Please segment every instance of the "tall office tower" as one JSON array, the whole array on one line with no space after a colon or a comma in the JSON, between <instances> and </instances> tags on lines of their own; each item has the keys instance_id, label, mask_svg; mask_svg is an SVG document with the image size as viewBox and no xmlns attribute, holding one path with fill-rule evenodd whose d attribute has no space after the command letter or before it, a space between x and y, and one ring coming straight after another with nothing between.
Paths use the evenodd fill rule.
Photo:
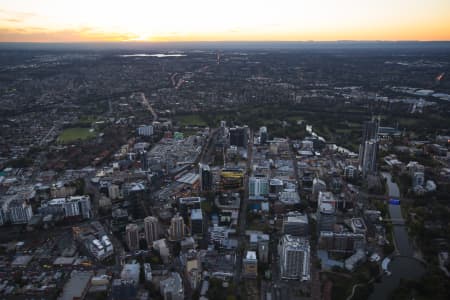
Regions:
<instances>
[{"instance_id":1,"label":"tall office tower","mask_svg":"<svg viewBox=\"0 0 450 300\"><path fill-rule=\"evenodd\" d=\"M203 234L203 225L204 227L203 220L203 214L201 209L195 209L191 210L190 222L191 235Z\"/></svg>"},{"instance_id":2,"label":"tall office tower","mask_svg":"<svg viewBox=\"0 0 450 300\"><path fill-rule=\"evenodd\" d=\"M287 234L295 236L308 236L309 234L309 226L308 219L307 215L303 214L299 212L289 212L283 217L282 232L283 234Z\"/></svg>"},{"instance_id":3,"label":"tall office tower","mask_svg":"<svg viewBox=\"0 0 450 300\"><path fill-rule=\"evenodd\" d=\"M219 133L219 137L222 138L224 138L226 135L227 130L226 125L226 121L222 120L223 121L220 121Z\"/></svg>"},{"instance_id":4,"label":"tall office tower","mask_svg":"<svg viewBox=\"0 0 450 300\"><path fill-rule=\"evenodd\" d=\"M129 249L131 251L139 249L139 230L137 225L133 223L131 223L126 226L126 242Z\"/></svg>"},{"instance_id":5,"label":"tall office tower","mask_svg":"<svg viewBox=\"0 0 450 300\"><path fill-rule=\"evenodd\" d=\"M278 251L280 258L280 274L283 279L299 279L303 281L310 280L310 248L309 241L305 238L288 235L284 235L280 240L278 247Z\"/></svg>"},{"instance_id":6,"label":"tall office tower","mask_svg":"<svg viewBox=\"0 0 450 300\"><path fill-rule=\"evenodd\" d=\"M247 147L248 135L248 126L243 126L245 127L234 127L229 129L230 139L230 146L245 147Z\"/></svg>"},{"instance_id":7,"label":"tall office tower","mask_svg":"<svg viewBox=\"0 0 450 300\"><path fill-rule=\"evenodd\" d=\"M378 144L377 140L373 139L365 142L363 148L364 150L362 154L361 170L363 174L364 177L371 173L372 173L376 172L377 168L377 158Z\"/></svg>"},{"instance_id":8,"label":"tall office tower","mask_svg":"<svg viewBox=\"0 0 450 300\"><path fill-rule=\"evenodd\" d=\"M75 197L74 196L70 198L74 198L78 199L78 201L80 208L80 212L83 218L91 218L92 216L91 205L90 196L85 196Z\"/></svg>"},{"instance_id":9,"label":"tall office tower","mask_svg":"<svg viewBox=\"0 0 450 300\"><path fill-rule=\"evenodd\" d=\"M191 210L193 209L197 209L201 208L201 198L199 197L183 197L178 199L178 210L180 214L184 219L187 223L190 215Z\"/></svg>"},{"instance_id":10,"label":"tall office tower","mask_svg":"<svg viewBox=\"0 0 450 300\"><path fill-rule=\"evenodd\" d=\"M184 238L185 230L185 224L183 219L184 218L177 214L171 220L171 224L169 228L169 239L173 241L178 241L183 239Z\"/></svg>"},{"instance_id":11,"label":"tall office tower","mask_svg":"<svg viewBox=\"0 0 450 300\"><path fill-rule=\"evenodd\" d=\"M316 178L313 179L312 190L312 199L313 201L317 201L319 192L322 191L326 191L326 183L322 180L316 177Z\"/></svg>"},{"instance_id":12,"label":"tall office tower","mask_svg":"<svg viewBox=\"0 0 450 300\"><path fill-rule=\"evenodd\" d=\"M259 242L258 240L257 248L258 256L259 260L263 263L267 263L269 259L269 241L267 240L260 240Z\"/></svg>"},{"instance_id":13,"label":"tall office tower","mask_svg":"<svg viewBox=\"0 0 450 300\"><path fill-rule=\"evenodd\" d=\"M317 228L319 233L322 231L333 231L336 220L336 202L334 197L331 192L319 192L318 200L317 221Z\"/></svg>"},{"instance_id":14,"label":"tall office tower","mask_svg":"<svg viewBox=\"0 0 450 300\"><path fill-rule=\"evenodd\" d=\"M144 221L145 239L146 239L148 246L152 245L153 241L158 240L159 236L159 226L158 219L153 216L149 216L144 219Z\"/></svg>"},{"instance_id":15,"label":"tall office tower","mask_svg":"<svg viewBox=\"0 0 450 300\"><path fill-rule=\"evenodd\" d=\"M376 153L378 149L378 139L379 121L374 119L373 120L364 122L362 141L359 151L359 166L364 176L372 172L376 172Z\"/></svg>"},{"instance_id":16,"label":"tall office tower","mask_svg":"<svg viewBox=\"0 0 450 300\"><path fill-rule=\"evenodd\" d=\"M210 165L199 163L200 184L200 186L201 191L209 191L212 189L213 181L213 176L209 166Z\"/></svg>"},{"instance_id":17,"label":"tall office tower","mask_svg":"<svg viewBox=\"0 0 450 300\"><path fill-rule=\"evenodd\" d=\"M249 182L249 197L252 199L258 199L263 198L269 194L269 180L265 177L250 177Z\"/></svg>"},{"instance_id":18,"label":"tall office tower","mask_svg":"<svg viewBox=\"0 0 450 300\"><path fill-rule=\"evenodd\" d=\"M267 127L263 126L264 127L260 127L259 131L260 139L260 144L265 144L267 142L268 138Z\"/></svg>"},{"instance_id":19,"label":"tall office tower","mask_svg":"<svg viewBox=\"0 0 450 300\"><path fill-rule=\"evenodd\" d=\"M364 122L363 135L363 142L368 141L366 140L376 139L378 138L378 134L379 124L378 120L374 119L373 120Z\"/></svg>"}]
</instances>

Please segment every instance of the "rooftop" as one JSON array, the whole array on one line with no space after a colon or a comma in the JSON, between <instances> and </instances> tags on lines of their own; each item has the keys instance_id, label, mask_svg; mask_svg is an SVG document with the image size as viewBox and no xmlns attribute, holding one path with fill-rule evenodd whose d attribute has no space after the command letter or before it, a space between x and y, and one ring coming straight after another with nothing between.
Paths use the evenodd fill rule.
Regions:
<instances>
[{"instance_id":1,"label":"rooftop","mask_svg":"<svg viewBox=\"0 0 450 300\"><path fill-rule=\"evenodd\" d=\"M284 246L289 248L293 250L299 250L308 251L310 250L309 241L308 239L301 237L294 236L290 235L284 235L281 240Z\"/></svg>"},{"instance_id":2,"label":"rooftop","mask_svg":"<svg viewBox=\"0 0 450 300\"><path fill-rule=\"evenodd\" d=\"M191 212L191 220L202 220L203 218L202 210L200 209L192 209Z\"/></svg>"},{"instance_id":3,"label":"rooftop","mask_svg":"<svg viewBox=\"0 0 450 300\"><path fill-rule=\"evenodd\" d=\"M307 215L299 213L300 212L290 212L285 216L285 220L288 222L293 223L308 223L308 219Z\"/></svg>"},{"instance_id":4,"label":"rooftop","mask_svg":"<svg viewBox=\"0 0 450 300\"><path fill-rule=\"evenodd\" d=\"M257 259L256 254L256 252L254 251L247 251L246 258L246 260L255 260Z\"/></svg>"},{"instance_id":5,"label":"rooftop","mask_svg":"<svg viewBox=\"0 0 450 300\"><path fill-rule=\"evenodd\" d=\"M60 300L64 300L83 299L83 295L94 273L90 272L72 271L71 276L69 280L65 285L62 294L58 299Z\"/></svg>"},{"instance_id":6,"label":"rooftop","mask_svg":"<svg viewBox=\"0 0 450 300\"><path fill-rule=\"evenodd\" d=\"M178 199L180 204L186 204L195 203L199 203L201 202L201 198L199 197L183 197Z\"/></svg>"}]
</instances>

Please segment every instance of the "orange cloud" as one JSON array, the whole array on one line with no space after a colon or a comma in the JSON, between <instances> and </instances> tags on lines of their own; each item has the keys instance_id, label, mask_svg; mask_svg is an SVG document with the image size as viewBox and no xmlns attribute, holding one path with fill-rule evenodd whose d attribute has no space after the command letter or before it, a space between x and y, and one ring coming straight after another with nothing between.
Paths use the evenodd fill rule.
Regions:
<instances>
[{"instance_id":1,"label":"orange cloud","mask_svg":"<svg viewBox=\"0 0 450 300\"><path fill-rule=\"evenodd\" d=\"M177 42L184 41L188 42L201 41L306 41L310 40L321 41L346 40L393 40L397 41L406 40L420 40L424 41L437 40L450 40L450 25L434 24L426 27L422 26L414 26L406 28L395 28L395 30L388 27L368 28L354 30L331 32L307 32L297 31L281 32L277 30L270 32L247 31L243 30L235 29L224 32L210 33L195 33L191 34L172 32L166 34L154 35L144 40L155 42ZM0 42L111 42L143 40L139 35L131 33L119 33L98 31L89 27L85 27L73 29L49 30L45 28L35 27L17 28L16 27L0 27Z\"/></svg>"},{"instance_id":2,"label":"orange cloud","mask_svg":"<svg viewBox=\"0 0 450 300\"><path fill-rule=\"evenodd\" d=\"M4 27L0 29L0 42L111 42L135 40L139 37L133 34L113 33L99 32L87 27L78 29L66 29L54 31L50 31L42 28L8 28Z\"/></svg>"}]
</instances>

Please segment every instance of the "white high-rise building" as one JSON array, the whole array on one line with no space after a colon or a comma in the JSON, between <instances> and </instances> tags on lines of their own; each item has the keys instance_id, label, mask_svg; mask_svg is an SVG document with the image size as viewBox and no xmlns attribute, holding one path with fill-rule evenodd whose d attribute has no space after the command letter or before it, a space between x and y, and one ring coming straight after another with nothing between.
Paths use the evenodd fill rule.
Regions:
<instances>
[{"instance_id":1,"label":"white high-rise building","mask_svg":"<svg viewBox=\"0 0 450 300\"><path fill-rule=\"evenodd\" d=\"M65 217L72 217L80 215L80 208L77 201L72 201L69 199L64 199L63 206L64 213Z\"/></svg>"},{"instance_id":2,"label":"white high-rise building","mask_svg":"<svg viewBox=\"0 0 450 300\"><path fill-rule=\"evenodd\" d=\"M146 239L148 246L152 245L153 241L158 240L159 236L159 226L158 219L153 216L149 216L144 219L144 221L145 239Z\"/></svg>"},{"instance_id":3,"label":"white high-rise building","mask_svg":"<svg viewBox=\"0 0 450 300\"><path fill-rule=\"evenodd\" d=\"M13 201L9 203L9 210L8 210L11 223L16 224L21 224L26 223L30 220L33 215L33 213L31 205L25 201L17 200L18 201Z\"/></svg>"},{"instance_id":4,"label":"white high-rise building","mask_svg":"<svg viewBox=\"0 0 450 300\"><path fill-rule=\"evenodd\" d=\"M92 212L90 198L87 194L83 196L73 196L66 198L56 198L49 201L41 205L41 210L46 212L61 213L66 217L73 217L80 216L85 219L88 219L92 217Z\"/></svg>"},{"instance_id":5,"label":"white high-rise building","mask_svg":"<svg viewBox=\"0 0 450 300\"><path fill-rule=\"evenodd\" d=\"M133 223L131 223L126 226L126 240L128 248L132 251L135 250L139 249L139 230L137 225Z\"/></svg>"},{"instance_id":6,"label":"white high-rise building","mask_svg":"<svg viewBox=\"0 0 450 300\"><path fill-rule=\"evenodd\" d=\"M313 201L317 201L318 196L319 192L324 191L326 191L326 183L322 180L318 178L314 178L313 180L312 191L312 199Z\"/></svg>"},{"instance_id":7,"label":"white high-rise building","mask_svg":"<svg viewBox=\"0 0 450 300\"><path fill-rule=\"evenodd\" d=\"M171 224L169 230L169 239L174 241L178 241L183 239L184 238L185 230L185 226L184 222L183 217L177 214L177 215L172 218L171 220Z\"/></svg>"},{"instance_id":8,"label":"white high-rise building","mask_svg":"<svg viewBox=\"0 0 450 300\"><path fill-rule=\"evenodd\" d=\"M71 201L75 201L78 202L80 209L80 214L84 219L88 219L92 217L92 213L91 206L90 197L88 196L73 196L69 199L71 199Z\"/></svg>"},{"instance_id":9,"label":"white high-rise building","mask_svg":"<svg viewBox=\"0 0 450 300\"><path fill-rule=\"evenodd\" d=\"M268 138L267 127L263 126L264 127L260 127L259 132L260 138L260 142L261 144L265 144L266 143Z\"/></svg>"},{"instance_id":10,"label":"white high-rise building","mask_svg":"<svg viewBox=\"0 0 450 300\"><path fill-rule=\"evenodd\" d=\"M265 177L251 177L249 180L249 197L252 198L259 198L267 196L269 193L269 180Z\"/></svg>"},{"instance_id":11,"label":"white high-rise building","mask_svg":"<svg viewBox=\"0 0 450 300\"><path fill-rule=\"evenodd\" d=\"M371 121L367 121L364 123L363 130L362 143L359 150L359 166L362 173L364 177L371 173L376 172L376 160L378 148L378 140L379 124L379 120L373 119Z\"/></svg>"},{"instance_id":12,"label":"white high-rise building","mask_svg":"<svg viewBox=\"0 0 450 300\"><path fill-rule=\"evenodd\" d=\"M137 128L138 135L143 136L152 136L153 134L153 126L151 125L142 125Z\"/></svg>"},{"instance_id":13,"label":"white high-rise building","mask_svg":"<svg viewBox=\"0 0 450 300\"><path fill-rule=\"evenodd\" d=\"M280 258L280 274L283 279L293 279L297 280L299 279L302 281L310 280L310 248L309 241L305 238L288 235L284 235L281 239L278 247L278 251Z\"/></svg>"},{"instance_id":14,"label":"white high-rise building","mask_svg":"<svg viewBox=\"0 0 450 300\"><path fill-rule=\"evenodd\" d=\"M378 144L377 140L374 139L370 139L372 140L365 141L363 149L361 152L362 156L361 165L361 170L363 174L363 176L367 176L368 174L376 172L377 168L377 158Z\"/></svg>"}]
</instances>

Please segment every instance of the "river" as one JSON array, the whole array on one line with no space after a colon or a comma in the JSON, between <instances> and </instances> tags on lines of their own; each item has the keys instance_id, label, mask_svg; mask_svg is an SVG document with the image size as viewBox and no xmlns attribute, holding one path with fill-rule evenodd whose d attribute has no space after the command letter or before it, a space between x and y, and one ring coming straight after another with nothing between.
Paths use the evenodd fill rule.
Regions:
<instances>
[{"instance_id":1,"label":"river","mask_svg":"<svg viewBox=\"0 0 450 300\"><path fill-rule=\"evenodd\" d=\"M413 258L414 254L414 249L410 240L405 225L394 225L393 231L395 242L399 256L394 257L389 264L388 268L392 275L383 275L380 282L374 284L374 290L368 300L378 300L389 299L389 295L398 287L401 279L407 279L411 280L420 278L425 273L425 268L421 262ZM392 182L391 174L383 172L382 175L386 180L388 187L389 197L392 198L400 199L400 192L398 186L395 182ZM400 205L395 205L389 204L388 208L391 219L395 219L400 221L404 221Z\"/></svg>"},{"instance_id":2,"label":"river","mask_svg":"<svg viewBox=\"0 0 450 300\"><path fill-rule=\"evenodd\" d=\"M125 57L123 58L130 57L154 57L158 58L175 57L183 57L187 55L183 54L164 54L160 53L156 54L151 54L139 53L137 54L130 54L118 55L121 57Z\"/></svg>"},{"instance_id":3,"label":"river","mask_svg":"<svg viewBox=\"0 0 450 300\"><path fill-rule=\"evenodd\" d=\"M413 258L414 254L414 249L410 240L405 225L394 225L393 232L396 246L399 256L395 256L389 264L388 268L392 275L382 275L380 282L375 282L373 293L370 295L369 300L382 300L389 299L390 294L398 287L401 279L410 279L408 280L419 279L425 272L425 267L421 262ZM386 180L388 187L389 198L400 199L400 193L398 185L392 181L391 173L383 172L381 174ZM399 221L404 224L404 220L402 215L401 206L397 205L388 204L388 210L391 218ZM312 125L307 125L306 128L307 132L325 142L325 139L314 132ZM353 154L352 152L344 148L344 149Z\"/></svg>"}]
</instances>

